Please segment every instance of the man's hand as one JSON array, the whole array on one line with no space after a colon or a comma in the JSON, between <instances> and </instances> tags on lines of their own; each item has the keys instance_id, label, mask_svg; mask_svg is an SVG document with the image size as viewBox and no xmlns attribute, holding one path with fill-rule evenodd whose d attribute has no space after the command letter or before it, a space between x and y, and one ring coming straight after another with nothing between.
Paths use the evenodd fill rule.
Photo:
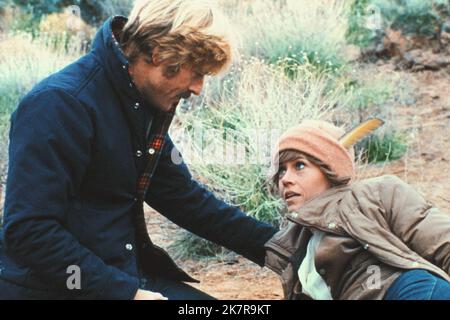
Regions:
<instances>
[{"instance_id":1,"label":"man's hand","mask_svg":"<svg viewBox=\"0 0 450 320\"><path fill-rule=\"evenodd\" d=\"M138 290L134 298L134 300L167 300L169 299L165 297L159 293L145 290L138 289Z\"/></svg>"}]
</instances>

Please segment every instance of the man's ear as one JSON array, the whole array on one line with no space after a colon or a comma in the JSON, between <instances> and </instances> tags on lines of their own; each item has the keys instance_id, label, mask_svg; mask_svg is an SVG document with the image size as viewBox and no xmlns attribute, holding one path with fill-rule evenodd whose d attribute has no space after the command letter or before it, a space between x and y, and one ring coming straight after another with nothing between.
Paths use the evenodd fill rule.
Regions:
<instances>
[{"instance_id":1,"label":"man's ear","mask_svg":"<svg viewBox=\"0 0 450 320\"><path fill-rule=\"evenodd\" d=\"M159 47L155 47L152 52L152 64L155 66L159 66L161 63L159 58L160 56L160 52Z\"/></svg>"}]
</instances>

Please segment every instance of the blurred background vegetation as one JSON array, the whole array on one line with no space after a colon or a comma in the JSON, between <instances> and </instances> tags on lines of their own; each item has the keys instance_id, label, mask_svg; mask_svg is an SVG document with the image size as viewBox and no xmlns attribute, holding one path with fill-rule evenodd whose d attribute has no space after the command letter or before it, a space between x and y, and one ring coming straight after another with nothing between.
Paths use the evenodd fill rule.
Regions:
<instances>
[{"instance_id":1,"label":"blurred background vegetation","mask_svg":"<svg viewBox=\"0 0 450 320\"><path fill-rule=\"evenodd\" d=\"M240 41L240 58L227 75L209 80L202 95L183 104L171 129L172 136L186 148L200 152L209 146L218 145L226 133L235 137L235 147L244 149L247 156L254 158L259 151L250 130L268 132L272 129L282 131L306 118L319 118L331 120L349 128L372 115L387 120L388 125L357 145L360 163L366 164L396 160L402 157L408 148L406 133L398 130L391 108L397 104L412 104L410 87L394 73L382 73L370 65L382 61L392 61L396 68L427 69L439 68L447 62L439 57L448 55L450 0L220 0L219 4L232 20ZM0 178L3 187L7 168L7 154L9 118L21 98L41 79L81 56L88 51L95 32L106 18L116 14L127 15L134 1L128 0L91 1L48 0L42 1L0 0ZM270 194L267 180L269 161L231 165L213 160L217 154L204 152L203 161L192 161L189 165L195 177L227 202L237 205L248 214L273 224L280 224L283 208L279 200ZM182 231L179 240L174 243L174 250L184 257L201 257L224 253L223 249ZM193 137L197 127L215 133L199 144ZM416 50L431 50L434 60L423 60Z\"/></svg>"}]
</instances>

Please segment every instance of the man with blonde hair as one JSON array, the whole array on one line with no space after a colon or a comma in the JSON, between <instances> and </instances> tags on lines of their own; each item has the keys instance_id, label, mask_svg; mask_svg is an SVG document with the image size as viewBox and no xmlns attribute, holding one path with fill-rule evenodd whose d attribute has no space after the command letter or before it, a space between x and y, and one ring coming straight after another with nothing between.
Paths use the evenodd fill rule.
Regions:
<instances>
[{"instance_id":1,"label":"man with blonde hair","mask_svg":"<svg viewBox=\"0 0 450 320\"><path fill-rule=\"evenodd\" d=\"M4 248L0 254L0 299L208 299L212 297L184 283L195 281L175 264L163 250L153 244L147 232L143 209L144 202L183 228L235 251L262 266L264 262L264 245L275 232L275 228L247 216L237 208L226 204L193 180L185 164L176 164L171 159L174 146L167 132L180 99L200 94L205 75L214 75L226 70L232 60L233 48L229 25L221 13L207 1L193 0L148 0L137 2L128 18L117 16L107 20L94 39L91 52L38 84L23 98L11 119L9 166L5 204L3 238Z\"/></svg>"}]
</instances>

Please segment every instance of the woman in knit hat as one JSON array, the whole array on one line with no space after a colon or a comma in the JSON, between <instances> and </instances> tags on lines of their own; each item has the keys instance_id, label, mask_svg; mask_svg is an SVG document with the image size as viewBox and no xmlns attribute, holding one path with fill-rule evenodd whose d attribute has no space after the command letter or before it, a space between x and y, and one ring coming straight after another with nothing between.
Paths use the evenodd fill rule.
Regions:
<instances>
[{"instance_id":1,"label":"woman in knit hat","mask_svg":"<svg viewBox=\"0 0 450 320\"><path fill-rule=\"evenodd\" d=\"M274 159L277 167L272 179L275 189L285 202L288 210L287 223L266 245L266 265L281 276L285 299L345 300L350 299L378 299L395 300L450 299L450 215L440 211L428 202L413 188L395 176L382 176L361 181L353 181L355 170L353 145L360 135L361 128L344 135L344 131L328 122L308 120L288 130L281 136Z\"/></svg>"}]
</instances>

